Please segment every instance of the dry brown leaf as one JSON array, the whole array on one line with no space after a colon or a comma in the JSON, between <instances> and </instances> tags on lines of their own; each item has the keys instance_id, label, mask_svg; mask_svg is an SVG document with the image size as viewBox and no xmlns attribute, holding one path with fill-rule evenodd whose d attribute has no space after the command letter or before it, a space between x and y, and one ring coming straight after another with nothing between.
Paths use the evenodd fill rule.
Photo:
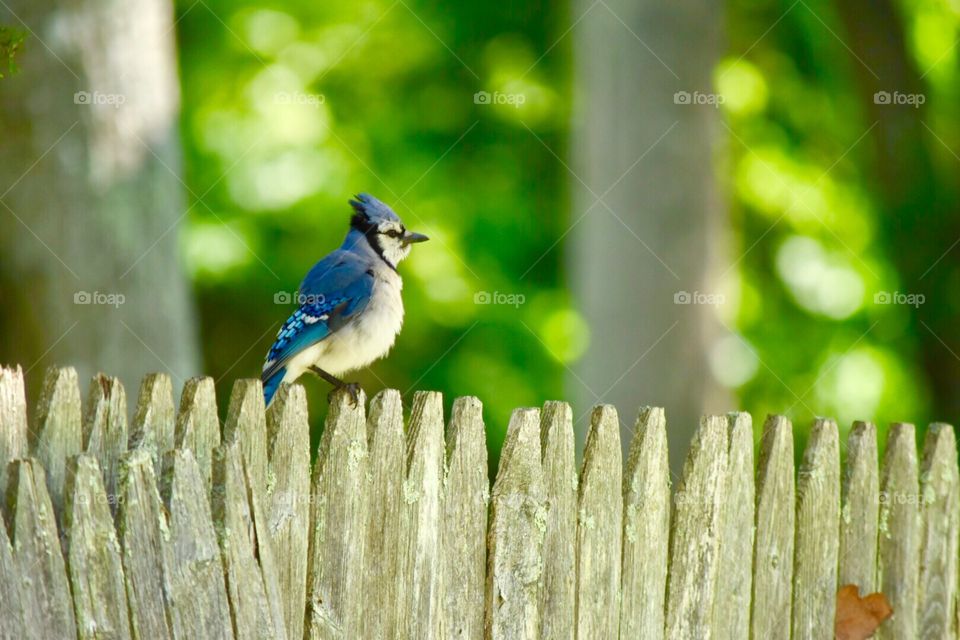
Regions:
<instances>
[{"instance_id":1,"label":"dry brown leaf","mask_svg":"<svg viewBox=\"0 0 960 640\"><path fill-rule=\"evenodd\" d=\"M860 597L858 585L849 584L841 587L837 595L837 603L835 629L836 640L865 640L871 637L881 623L891 616L893 611L886 597L881 593L875 593Z\"/></svg>"}]
</instances>

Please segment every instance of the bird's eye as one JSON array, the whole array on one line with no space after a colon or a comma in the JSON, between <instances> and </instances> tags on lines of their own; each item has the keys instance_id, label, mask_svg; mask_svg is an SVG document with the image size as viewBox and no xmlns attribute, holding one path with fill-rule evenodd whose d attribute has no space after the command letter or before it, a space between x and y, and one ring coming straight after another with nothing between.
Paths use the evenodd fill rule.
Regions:
<instances>
[{"instance_id":1,"label":"bird's eye","mask_svg":"<svg viewBox=\"0 0 960 640\"><path fill-rule=\"evenodd\" d=\"M397 230L393 229L389 229L384 233L390 237L395 238L396 238L401 236L401 232Z\"/></svg>"}]
</instances>

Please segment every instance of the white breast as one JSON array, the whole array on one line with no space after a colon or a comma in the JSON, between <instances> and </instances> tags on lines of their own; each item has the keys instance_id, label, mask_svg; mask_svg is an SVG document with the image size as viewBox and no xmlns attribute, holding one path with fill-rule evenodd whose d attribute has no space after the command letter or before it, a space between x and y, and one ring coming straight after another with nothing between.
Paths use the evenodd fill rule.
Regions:
<instances>
[{"instance_id":1,"label":"white breast","mask_svg":"<svg viewBox=\"0 0 960 640\"><path fill-rule=\"evenodd\" d=\"M291 361L285 379L297 377L311 365L315 365L327 372L337 376L361 368L386 355L392 347L402 325L404 312L401 295L402 281L398 274L385 266L376 271L370 300L362 313L325 340L305 350Z\"/></svg>"}]
</instances>

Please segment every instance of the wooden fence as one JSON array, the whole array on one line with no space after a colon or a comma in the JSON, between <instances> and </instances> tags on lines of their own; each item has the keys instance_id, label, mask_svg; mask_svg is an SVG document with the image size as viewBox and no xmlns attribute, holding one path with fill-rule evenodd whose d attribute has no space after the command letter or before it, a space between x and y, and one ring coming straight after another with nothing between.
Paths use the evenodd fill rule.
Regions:
<instances>
[{"instance_id":1,"label":"wooden fence","mask_svg":"<svg viewBox=\"0 0 960 640\"><path fill-rule=\"evenodd\" d=\"M417 392L406 429L399 393L388 389L371 400L369 413L340 394L331 406L312 470L304 389L285 385L265 412L259 381L236 382L222 434L210 378L188 380L177 411L166 375L145 378L128 428L125 391L115 378L94 377L82 414L77 374L70 368L49 371L34 418L28 423L20 368L0 370L0 489L7 493L0 535L0 636L7 638L579 638L583 639L832 638L838 584L886 593L896 613L878 630L878 638L952 638L957 636L958 481L956 442L950 425L933 424L918 458L913 425L892 425L880 471L875 426L857 422L849 436L843 477L837 424L817 420L795 477L792 426L784 417L768 417L756 466L750 415L739 413L704 418L671 498L664 411L641 408L625 468L622 463L617 412L607 405L593 411L583 464L577 473L570 407L559 401L513 413L495 482L490 490L481 403L475 398L457 398L445 432L439 393Z\"/></svg>"}]
</instances>

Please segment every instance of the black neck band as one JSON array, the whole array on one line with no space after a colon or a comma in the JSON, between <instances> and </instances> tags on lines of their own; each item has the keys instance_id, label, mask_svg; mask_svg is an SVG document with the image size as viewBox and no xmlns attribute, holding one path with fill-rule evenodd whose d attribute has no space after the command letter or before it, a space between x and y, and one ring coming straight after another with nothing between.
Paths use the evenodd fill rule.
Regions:
<instances>
[{"instance_id":1,"label":"black neck band","mask_svg":"<svg viewBox=\"0 0 960 640\"><path fill-rule=\"evenodd\" d=\"M364 235L374 252L392 269L396 272L396 267L387 260L383 253L383 249L380 243L377 226L373 224L362 214L356 212L351 219L350 224L351 228L360 232Z\"/></svg>"}]
</instances>

